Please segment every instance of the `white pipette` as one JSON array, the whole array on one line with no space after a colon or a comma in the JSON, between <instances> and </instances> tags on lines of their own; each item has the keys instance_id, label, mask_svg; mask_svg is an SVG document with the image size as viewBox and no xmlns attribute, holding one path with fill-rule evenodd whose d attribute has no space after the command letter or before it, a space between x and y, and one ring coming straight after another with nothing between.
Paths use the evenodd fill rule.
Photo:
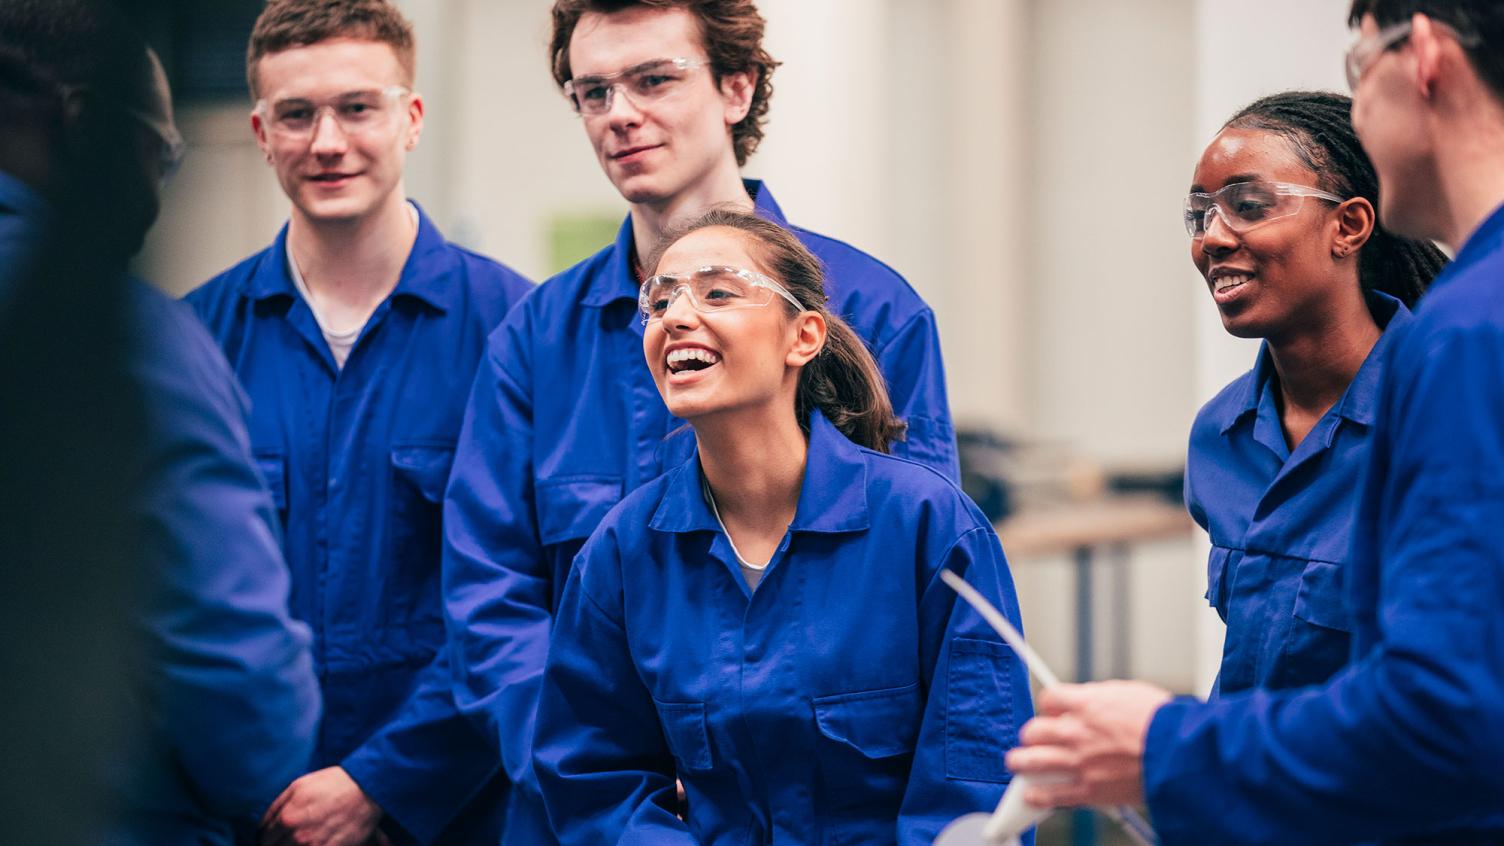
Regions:
<instances>
[{"instance_id":1,"label":"white pipette","mask_svg":"<svg viewBox=\"0 0 1504 846\"><path fill-rule=\"evenodd\" d=\"M946 827L935 840L934 846L1014 846L1020 842L1020 835L1050 815L1054 809L1034 807L1023 800L1023 793L1035 779L1020 775L1013 778L994 812L990 814L975 813L962 816ZM1025 640L1020 632L983 596L954 572L947 569L941 572L941 579L978 612L1019 656L1045 690L1060 685L1059 679ZM1151 828L1135 810L1127 807L1105 809L1108 816L1120 824L1134 841L1142 846L1157 846L1158 842Z\"/></svg>"}]
</instances>

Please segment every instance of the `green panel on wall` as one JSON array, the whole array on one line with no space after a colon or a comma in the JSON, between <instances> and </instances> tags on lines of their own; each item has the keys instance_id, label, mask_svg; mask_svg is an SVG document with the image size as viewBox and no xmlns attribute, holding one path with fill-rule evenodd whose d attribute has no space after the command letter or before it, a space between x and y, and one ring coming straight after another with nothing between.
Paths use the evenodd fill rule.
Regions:
<instances>
[{"instance_id":1,"label":"green panel on wall","mask_svg":"<svg viewBox=\"0 0 1504 846\"><path fill-rule=\"evenodd\" d=\"M619 212L574 212L555 214L548 224L548 254L551 273L556 273L597 252L616 238L622 219Z\"/></svg>"}]
</instances>

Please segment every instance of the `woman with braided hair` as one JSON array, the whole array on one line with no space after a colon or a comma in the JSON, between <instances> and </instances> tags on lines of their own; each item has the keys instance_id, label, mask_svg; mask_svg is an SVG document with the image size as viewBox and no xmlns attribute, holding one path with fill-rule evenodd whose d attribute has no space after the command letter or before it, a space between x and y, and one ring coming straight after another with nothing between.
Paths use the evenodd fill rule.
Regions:
<instances>
[{"instance_id":1,"label":"woman with braided hair","mask_svg":"<svg viewBox=\"0 0 1504 846\"><path fill-rule=\"evenodd\" d=\"M1350 98L1325 92L1287 92L1260 99L1233 115L1198 161L1184 211L1192 255L1230 335L1264 339L1254 366L1201 408L1191 432L1185 483L1186 506L1212 539L1207 597L1228 626L1215 696L1251 688L1287 688L1323 682L1348 660L1350 623L1342 591L1361 472L1367 460L1387 342L1410 318L1409 310L1446 260L1430 243L1405 240L1385 230L1377 219L1378 179L1350 124Z\"/></svg>"}]
</instances>

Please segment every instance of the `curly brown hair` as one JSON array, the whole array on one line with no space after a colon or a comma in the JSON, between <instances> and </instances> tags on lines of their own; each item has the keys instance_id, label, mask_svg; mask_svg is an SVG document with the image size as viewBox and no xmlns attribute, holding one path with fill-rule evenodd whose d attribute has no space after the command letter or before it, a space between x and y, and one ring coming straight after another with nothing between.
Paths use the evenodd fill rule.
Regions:
<instances>
[{"instance_id":1,"label":"curly brown hair","mask_svg":"<svg viewBox=\"0 0 1504 846\"><path fill-rule=\"evenodd\" d=\"M552 9L553 27L549 50L551 70L555 81L561 88L572 76L569 60L570 41L580 18L587 13L609 14L633 7L688 10L697 20L716 82L728 74L746 72L756 77L749 110L746 116L732 127L732 140L738 165L745 165L763 137L763 128L773 91L771 77L778 64L762 45L765 23L752 0L556 0Z\"/></svg>"},{"instance_id":2,"label":"curly brown hair","mask_svg":"<svg viewBox=\"0 0 1504 846\"><path fill-rule=\"evenodd\" d=\"M336 38L357 38L386 44L392 48L403 71L405 85L411 87L416 79L416 43L412 25L389 0L270 0L255 22L248 46L246 65L248 85L253 99L260 99L256 71L260 60L267 55Z\"/></svg>"}]
</instances>

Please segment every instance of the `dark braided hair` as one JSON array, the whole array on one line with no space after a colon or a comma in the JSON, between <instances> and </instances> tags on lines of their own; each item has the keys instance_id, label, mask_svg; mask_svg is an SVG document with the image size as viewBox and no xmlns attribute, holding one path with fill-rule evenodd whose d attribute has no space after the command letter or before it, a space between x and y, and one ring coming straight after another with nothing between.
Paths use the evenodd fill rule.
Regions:
<instances>
[{"instance_id":1,"label":"dark braided hair","mask_svg":"<svg viewBox=\"0 0 1504 846\"><path fill-rule=\"evenodd\" d=\"M1222 128L1255 129L1277 133L1286 139L1305 165L1318 175L1321 188L1346 198L1364 197L1377 209L1379 205L1379 186L1376 171L1360 144L1351 122L1351 98L1336 93L1312 91L1288 91L1264 97L1238 111ZM1363 289L1385 292L1412 307L1447 261L1446 256L1430 242L1400 238L1378 223L1359 254L1359 281Z\"/></svg>"}]
</instances>

